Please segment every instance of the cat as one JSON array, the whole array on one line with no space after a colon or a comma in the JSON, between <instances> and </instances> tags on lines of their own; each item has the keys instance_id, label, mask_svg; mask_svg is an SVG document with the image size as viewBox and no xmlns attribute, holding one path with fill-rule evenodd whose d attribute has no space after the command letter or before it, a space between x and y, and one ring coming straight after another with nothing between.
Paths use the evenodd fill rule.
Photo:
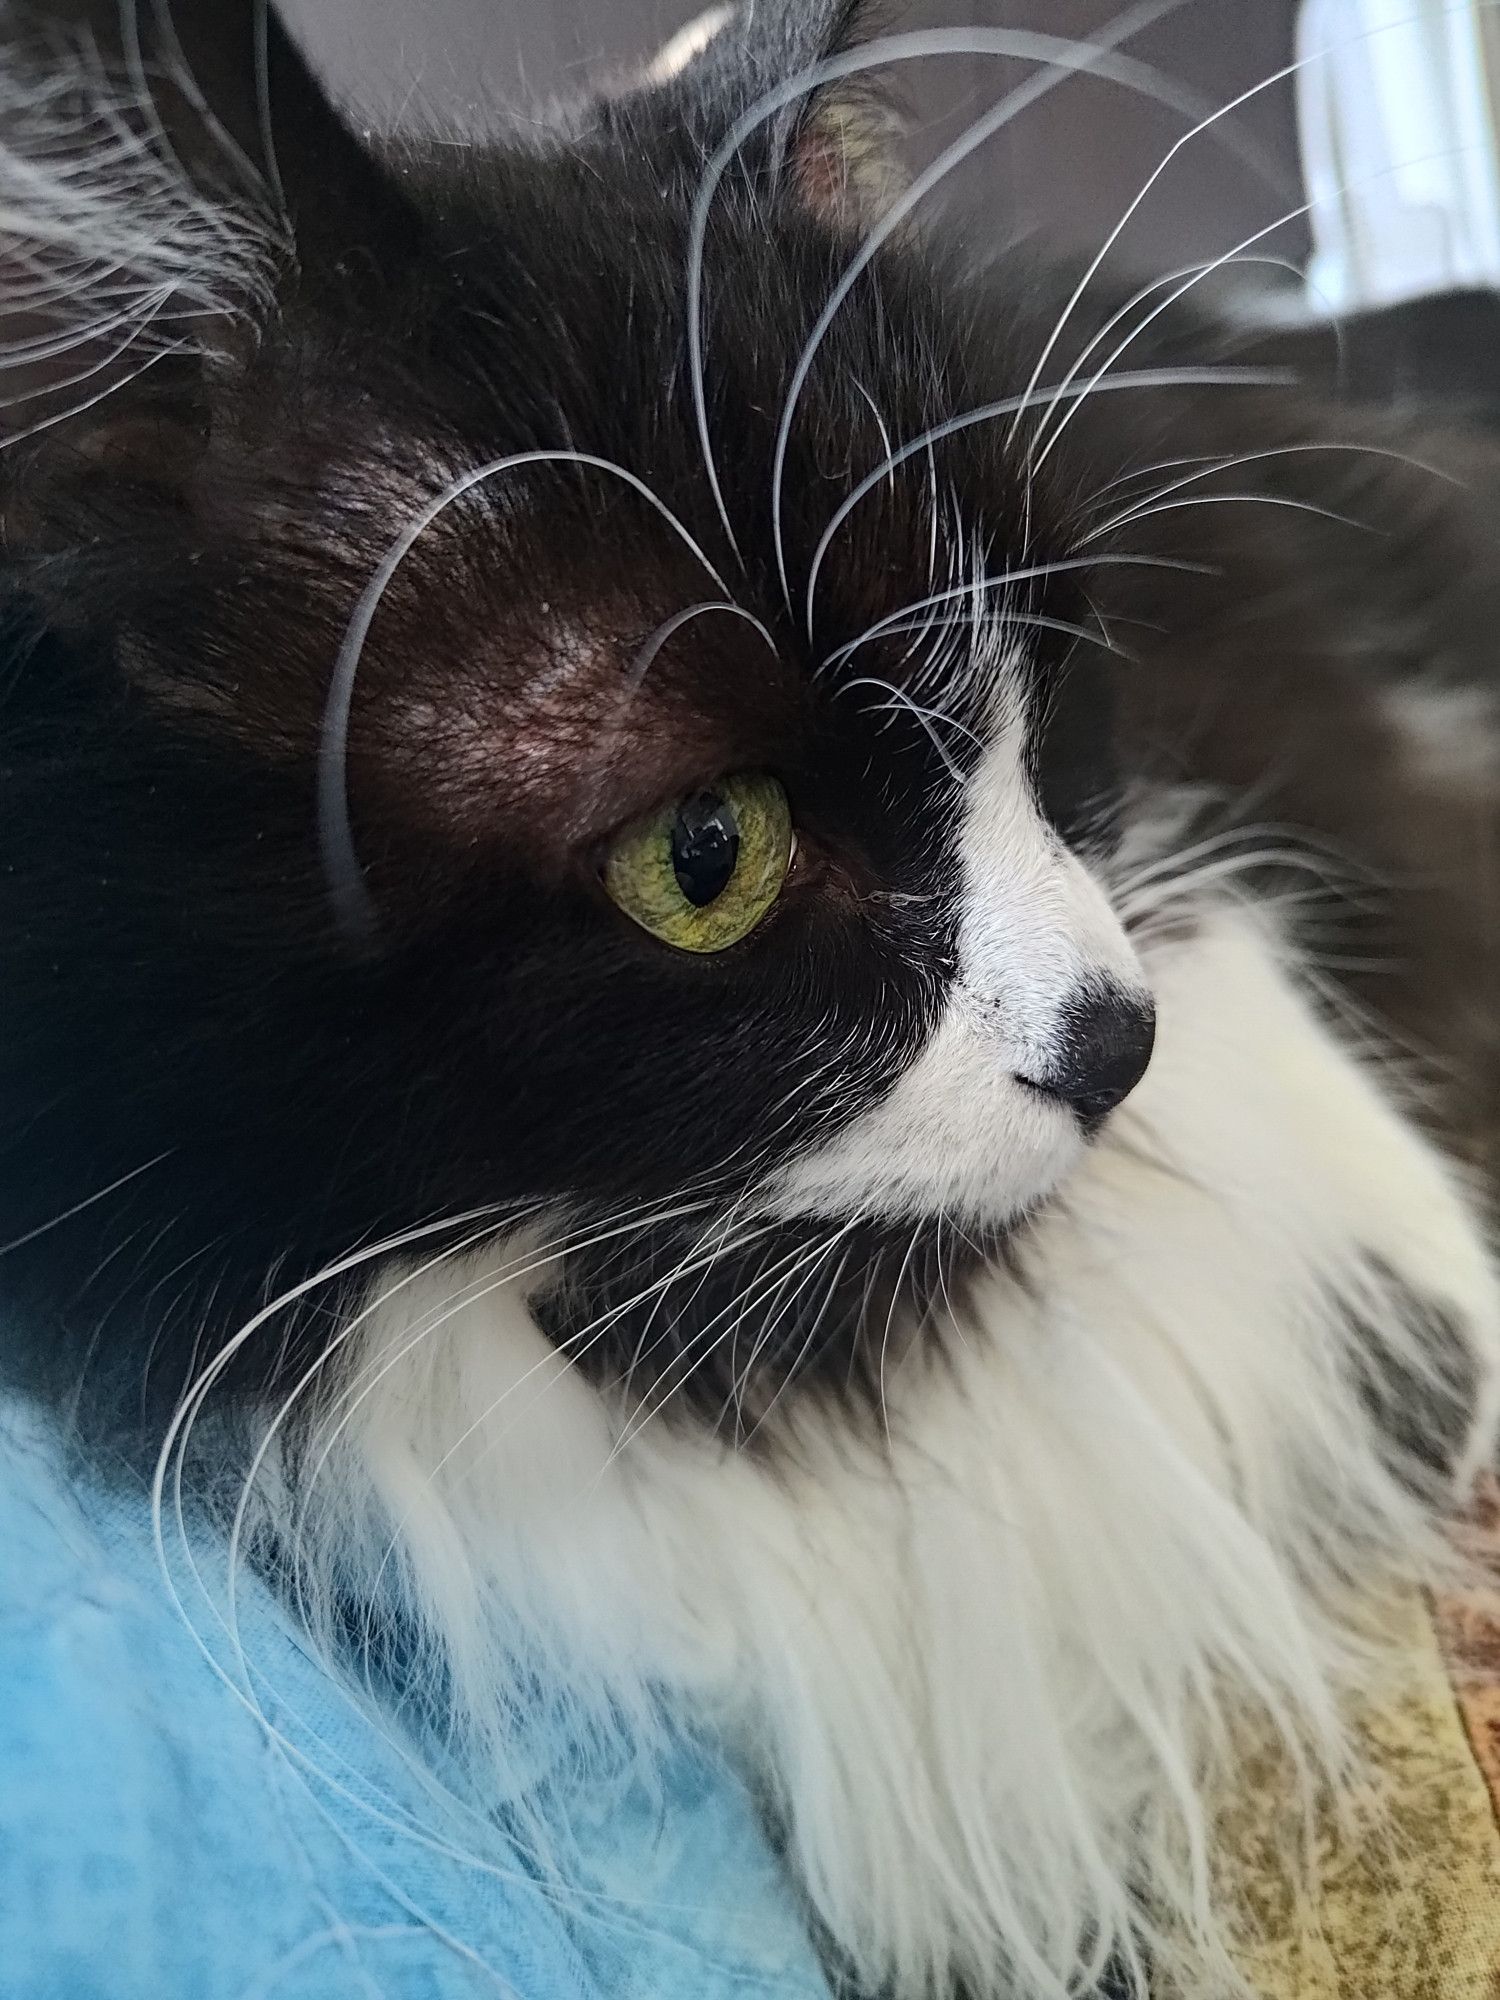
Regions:
<instances>
[{"instance_id":1,"label":"cat","mask_svg":"<svg viewBox=\"0 0 1500 2000\"><path fill-rule=\"evenodd\" d=\"M1316 1782L1349 1779L1348 1700L1373 1672L1364 1598L1439 1572L1443 1519L1493 1453L1500 1374L1500 1293L1487 1244L1496 1132L1500 587L1484 436L1341 405L1177 291L1013 251L980 268L916 216L878 69L963 36L877 42L850 0L721 9L646 76L496 143L376 142L333 109L275 14L244 0L6 10L0 152L7 442L0 459L2 1287L12 1391L53 1400L96 1450L128 1444L207 1506L228 1485L232 1549L278 1578L335 1670L382 1619L467 1757L507 1785L507 1716L540 1667L600 1731L673 1707L716 1735L752 1783L839 1990L885 2000L1033 2000L1182 1965L1190 1991L1235 1990L1212 1841L1239 1726L1270 1726ZM1051 86L1081 66L1140 83L1113 47L987 32Z\"/></svg>"}]
</instances>

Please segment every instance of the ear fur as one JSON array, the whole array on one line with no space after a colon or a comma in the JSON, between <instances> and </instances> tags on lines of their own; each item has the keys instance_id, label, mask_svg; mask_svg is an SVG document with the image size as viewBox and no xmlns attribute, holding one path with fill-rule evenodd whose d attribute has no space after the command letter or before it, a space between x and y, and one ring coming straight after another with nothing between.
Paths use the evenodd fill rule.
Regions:
<instances>
[{"instance_id":1,"label":"ear fur","mask_svg":"<svg viewBox=\"0 0 1500 2000\"><path fill-rule=\"evenodd\" d=\"M628 84L605 94L602 120L633 143L675 154L684 171L695 174L743 116L818 65L857 48L876 33L866 0L747 0L741 6L715 5L681 31ZM890 91L874 70L826 82L771 115L742 147L738 167L764 193L766 186L788 186L802 207L835 224L864 225L888 206L904 183L900 117Z\"/></svg>"},{"instance_id":2,"label":"ear fur","mask_svg":"<svg viewBox=\"0 0 1500 2000\"><path fill-rule=\"evenodd\" d=\"M66 36L101 69L132 86L138 108L200 191L242 197L275 213L306 251L334 249L356 213L373 207L379 220L390 220L397 200L380 169L336 112L269 0L123 0L51 0L45 16L54 44Z\"/></svg>"},{"instance_id":3,"label":"ear fur","mask_svg":"<svg viewBox=\"0 0 1500 2000\"><path fill-rule=\"evenodd\" d=\"M247 359L281 286L293 272L302 296L364 283L408 252L417 232L399 192L336 114L267 0L53 0L45 9L0 1L0 523L12 553L34 546L49 486L115 472L159 490L189 464L207 432L210 382Z\"/></svg>"}]
</instances>

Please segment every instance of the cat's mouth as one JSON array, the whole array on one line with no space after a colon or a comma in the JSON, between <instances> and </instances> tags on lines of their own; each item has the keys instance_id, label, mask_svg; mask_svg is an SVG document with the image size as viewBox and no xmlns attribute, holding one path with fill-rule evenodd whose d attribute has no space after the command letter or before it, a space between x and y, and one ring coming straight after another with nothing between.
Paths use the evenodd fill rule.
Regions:
<instances>
[{"instance_id":1,"label":"cat's mouth","mask_svg":"<svg viewBox=\"0 0 1500 2000\"><path fill-rule=\"evenodd\" d=\"M1033 1022L964 985L955 989L919 1052L893 1084L832 1134L791 1161L765 1190L766 1205L789 1218L879 1215L911 1226L924 1217L948 1216L973 1233L1012 1229L1066 1180L1107 1118L1123 1104L1147 1074L1155 1042L1155 1010L1144 982L1100 977L1080 983Z\"/></svg>"},{"instance_id":2,"label":"cat's mouth","mask_svg":"<svg viewBox=\"0 0 1500 2000\"><path fill-rule=\"evenodd\" d=\"M1071 1008L1058 1059L1040 1074L1016 1074L1015 1082L1071 1110L1085 1130L1093 1130L1134 1091L1147 1072L1155 1045L1156 1021L1154 1005L1142 997L1122 990L1093 996Z\"/></svg>"},{"instance_id":3,"label":"cat's mouth","mask_svg":"<svg viewBox=\"0 0 1500 2000\"><path fill-rule=\"evenodd\" d=\"M1102 1130L1115 1106L1111 1103L1092 1103L1061 1098L1050 1086L1021 1075L1015 1075L1013 1080L1019 1088L1071 1118L1083 1137L1092 1138Z\"/></svg>"},{"instance_id":4,"label":"cat's mouth","mask_svg":"<svg viewBox=\"0 0 1500 2000\"><path fill-rule=\"evenodd\" d=\"M848 1399L881 1412L893 1374L922 1348L940 1348L955 1332L969 1284L983 1269L1018 1263L1034 1220L1068 1179L1147 1066L1152 1028L1150 1021L1109 1075L1018 1077L965 1022L939 1031L893 1089L739 1200L687 1206L665 1221L629 1231L601 1229L594 1245L570 1255L534 1308L540 1326L561 1352L632 1412L675 1411L739 1446L768 1437L807 1395Z\"/></svg>"},{"instance_id":5,"label":"cat's mouth","mask_svg":"<svg viewBox=\"0 0 1500 2000\"><path fill-rule=\"evenodd\" d=\"M1067 1179L1109 1113L1077 1106L1047 1086L1017 1077L973 1039L955 1034L949 1049L940 1035L888 1095L829 1140L784 1168L765 1192L766 1205L790 1220L878 1215L890 1226L909 1230L925 1218L947 1215L971 1234L1008 1231L1027 1217Z\"/></svg>"}]
</instances>

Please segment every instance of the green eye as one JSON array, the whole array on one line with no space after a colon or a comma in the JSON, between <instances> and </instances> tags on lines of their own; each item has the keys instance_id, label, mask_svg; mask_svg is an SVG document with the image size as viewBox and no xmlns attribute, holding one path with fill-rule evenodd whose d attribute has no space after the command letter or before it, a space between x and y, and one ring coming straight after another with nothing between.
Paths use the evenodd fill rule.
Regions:
<instances>
[{"instance_id":1,"label":"green eye","mask_svg":"<svg viewBox=\"0 0 1500 2000\"><path fill-rule=\"evenodd\" d=\"M679 949L702 953L719 952L740 941L761 921L777 899L790 866L794 842L790 811L782 785L765 774L736 775L677 800L620 834L606 860L603 879L608 894L623 911L646 930Z\"/></svg>"}]
</instances>

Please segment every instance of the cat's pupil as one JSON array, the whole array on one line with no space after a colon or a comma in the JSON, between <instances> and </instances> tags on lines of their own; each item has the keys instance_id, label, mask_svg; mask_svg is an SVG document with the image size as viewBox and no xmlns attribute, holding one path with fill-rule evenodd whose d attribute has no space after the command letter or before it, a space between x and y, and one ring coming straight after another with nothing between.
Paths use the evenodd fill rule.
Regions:
<instances>
[{"instance_id":1,"label":"cat's pupil","mask_svg":"<svg viewBox=\"0 0 1500 2000\"><path fill-rule=\"evenodd\" d=\"M705 790L684 801L678 813L672 833L671 852L675 878L685 898L697 908L709 904L723 892L734 874L741 842L737 821L731 806L717 794Z\"/></svg>"}]
</instances>

